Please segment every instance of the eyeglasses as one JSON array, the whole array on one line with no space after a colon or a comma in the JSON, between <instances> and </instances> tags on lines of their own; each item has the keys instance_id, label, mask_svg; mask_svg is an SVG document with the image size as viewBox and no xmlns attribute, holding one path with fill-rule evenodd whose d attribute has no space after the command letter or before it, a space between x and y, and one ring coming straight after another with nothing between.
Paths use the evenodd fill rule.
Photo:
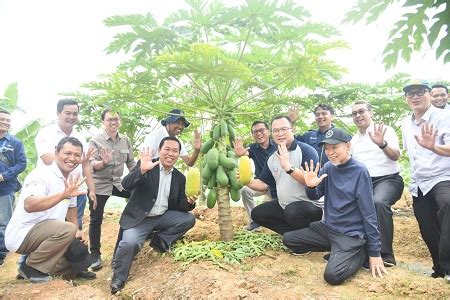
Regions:
<instances>
[{"instance_id":1,"label":"eyeglasses","mask_svg":"<svg viewBox=\"0 0 450 300\"><path fill-rule=\"evenodd\" d=\"M276 128L271 130L272 133L275 134L284 134L289 130L293 128L288 127L284 127L282 128Z\"/></svg>"},{"instance_id":2,"label":"eyeglasses","mask_svg":"<svg viewBox=\"0 0 450 300\"><path fill-rule=\"evenodd\" d=\"M354 117L355 117L359 114L360 115L362 115L367 111L369 110L365 109L359 109L361 110L351 112L351 116Z\"/></svg>"},{"instance_id":3,"label":"eyeglasses","mask_svg":"<svg viewBox=\"0 0 450 300\"><path fill-rule=\"evenodd\" d=\"M109 118L104 120L109 123L118 122L120 121L120 118Z\"/></svg>"},{"instance_id":4,"label":"eyeglasses","mask_svg":"<svg viewBox=\"0 0 450 300\"><path fill-rule=\"evenodd\" d=\"M253 130L252 133L254 135L260 134L264 134L265 133L267 129L265 128L260 128L262 129Z\"/></svg>"},{"instance_id":5,"label":"eyeglasses","mask_svg":"<svg viewBox=\"0 0 450 300\"><path fill-rule=\"evenodd\" d=\"M406 92L405 95L407 98L413 98L415 94L416 95L419 97L423 96L428 90L424 89L420 89L422 90L412 91Z\"/></svg>"}]
</instances>

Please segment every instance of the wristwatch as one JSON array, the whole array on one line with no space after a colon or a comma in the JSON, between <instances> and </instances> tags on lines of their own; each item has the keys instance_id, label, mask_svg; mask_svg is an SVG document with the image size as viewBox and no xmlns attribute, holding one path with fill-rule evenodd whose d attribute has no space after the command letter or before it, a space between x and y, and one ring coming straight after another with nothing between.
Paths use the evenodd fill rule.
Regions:
<instances>
[{"instance_id":1,"label":"wristwatch","mask_svg":"<svg viewBox=\"0 0 450 300\"><path fill-rule=\"evenodd\" d=\"M290 174L294 172L295 168L295 166L291 165L290 169L285 172L288 174Z\"/></svg>"}]
</instances>

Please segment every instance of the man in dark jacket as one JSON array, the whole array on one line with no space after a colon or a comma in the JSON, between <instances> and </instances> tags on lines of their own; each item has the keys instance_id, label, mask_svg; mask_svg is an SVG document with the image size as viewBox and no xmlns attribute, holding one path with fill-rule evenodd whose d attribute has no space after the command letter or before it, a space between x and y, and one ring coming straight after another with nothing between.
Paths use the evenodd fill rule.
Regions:
<instances>
[{"instance_id":1,"label":"man in dark jacket","mask_svg":"<svg viewBox=\"0 0 450 300\"><path fill-rule=\"evenodd\" d=\"M195 207L196 197L186 197L185 191L186 177L173 167L180 155L181 143L174 137L164 137L159 144L159 160L152 160L153 151L147 148L140 152L140 159L135 168L123 179L122 184L126 190L132 191L130 199L123 212L120 223L122 233L113 260L113 275L111 285L111 293L115 294L123 288L128 277L134 256L141 250L148 235L156 231L152 238L151 245L154 249L162 253L168 251L173 243L184 235L195 223L195 217L189 211Z\"/></svg>"}]
</instances>

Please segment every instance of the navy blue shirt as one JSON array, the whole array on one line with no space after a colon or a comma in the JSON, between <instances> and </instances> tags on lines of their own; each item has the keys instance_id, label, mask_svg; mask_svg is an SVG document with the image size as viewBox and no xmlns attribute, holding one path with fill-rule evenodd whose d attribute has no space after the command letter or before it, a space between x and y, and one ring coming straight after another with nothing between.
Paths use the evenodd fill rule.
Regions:
<instances>
[{"instance_id":1,"label":"navy blue shirt","mask_svg":"<svg viewBox=\"0 0 450 300\"><path fill-rule=\"evenodd\" d=\"M253 143L249 145L249 157L254 161L255 169L255 178L258 180L269 156L274 153L277 149L277 145L273 141L272 139L269 139L269 144L266 150L257 143ZM272 183L269 187L272 199L277 199L276 185Z\"/></svg>"},{"instance_id":2,"label":"navy blue shirt","mask_svg":"<svg viewBox=\"0 0 450 300\"><path fill-rule=\"evenodd\" d=\"M323 146L318 146L319 142L323 141L325 139L325 135L328 130L324 132L322 132L319 130L310 130L301 135L296 136L296 139L301 142L305 143L311 146L316 150L319 157L319 160L322 167L327 161L328 163L328 158L325 153Z\"/></svg>"},{"instance_id":3,"label":"navy blue shirt","mask_svg":"<svg viewBox=\"0 0 450 300\"><path fill-rule=\"evenodd\" d=\"M15 192L18 186L17 177L21 172L25 170L27 164L24 149L22 142L12 135L8 133L2 138L0 138L0 173L2 176L4 181L0 181L0 196L11 194Z\"/></svg>"},{"instance_id":4,"label":"navy blue shirt","mask_svg":"<svg viewBox=\"0 0 450 300\"><path fill-rule=\"evenodd\" d=\"M367 247L369 256L374 257L379 257L381 248L380 235L378 229L377 218L373 198L372 181L367 169L362 163L350 158L346 163L336 166L329 162L324 165L319 172L319 178L323 173L328 175L317 187L313 189L306 187L306 194L309 198L314 200L319 198L324 195L324 224L333 230L349 236L363 238L367 239Z\"/></svg>"}]
</instances>

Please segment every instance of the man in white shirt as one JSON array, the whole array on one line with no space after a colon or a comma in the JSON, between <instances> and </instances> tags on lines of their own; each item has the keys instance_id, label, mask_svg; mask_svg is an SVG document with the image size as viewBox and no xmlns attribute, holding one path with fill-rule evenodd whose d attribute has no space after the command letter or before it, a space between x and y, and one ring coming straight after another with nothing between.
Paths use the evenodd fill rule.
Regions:
<instances>
[{"instance_id":1,"label":"man in white shirt","mask_svg":"<svg viewBox=\"0 0 450 300\"><path fill-rule=\"evenodd\" d=\"M379 124L375 124L372 119L373 115L372 107L368 102L362 101L356 101L352 107L352 116L354 123L358 126L358 131L353 137L351 141L351 150L353 158L363 163L368 169L371 179L373 187L373 198L377 215L378 223L381 239L381 256L386 267L390 267L396 265L395 258L392 245L393 241L393 222L391 206L400 199L403 192L404 185L402 177L399 175L400 167L398 160L400 156L399 141L397 136L393 128L387 125Z\"/></svg>"},{"instance_id":2,"label":"man in white shirt","mask_svg":"<svg viewBox=\"0 0 450 300\"><path fill-rule=\"evenodd\" d=\"M24 278L34 283L51 281L50 274L63 275L73 271L81 272L84 278L95 278L95 274L85 271L90 265L91 261L88 255L87 247L79 244L75 239L82 239L82 232L78 229L76 197L84 192L78 190L82 181L79 173L75 170L80 163L88 165L88 158L82 160L83 152L83 147L80 141L72 137L65 137L58 143L53 162L50 166L41 166L32 171L26 178L15 210L6 230L5 244L9 251L27 255L26 261L22 262L19 268L19 274ZM79 249L78 253L70 253L69 247ZM69 261L76 256L75 260Z\"/></svg>"},{"instance_id":3,"label":"man in white shirt","mask_svg":"<svg viewBox=\"0 0 450 300\"><path fill-rule=\"evenodd\" d=\"M432 86L431 95L431 104L438 108L450 110L450 106L448 103L448 87L442 84L435 84Z\"/></svg>"},{"instance_id":4,"label":"man in white shirt","mask_svg":"<svg viewBox=\"0 0 450 300\"><path fill-rule=\"evenodd\" d=\"M163 138L168 137L177 137L181 143L181 147L180 156L185 163L190 167L194 166L195 163L199 155L201 146L201 136L199 130L195 130L193 146L194 144L194 149L193 154L189 155L184 144L179 137L185 128L186 128L191 124L185 119L183 110L177 109L172 109L164 120L161 120L161 126L155 129L148 135L146 137L144 141L144 147L148 147L151 149L158 149L160 143ZM153 158L158 158L158 152L154 152Z\"/></svg>"},{"instance_id":5,"label":"man in white shirt","mask_svg":"<svg viewBox=\"0 0 450 300\"><path fill-rule=\"evenodd\" d=\"M37 166L47 165L51 165L55 158L55 147L62 138L67 137L76 137L83 145L85 153L88 149L84 136L79 133L74 127L79 122L79 106L76 100L72 99L60 99L57 104L57 122L44 127L38 133L35 139L35 144L38 156ZM96 190L89 165L84 168L80 165L77 170L84 175L82 176L86 177L86 182L89 192L90 199L96 202ZM82 229L82 220L87 199L86 195L82 193L77 199L78 219L79 229ZM85 191L87 189L83 186L80 188Z\"/></svg>"},{"instance_id":6,"label":"man in white shirt","mask_svg":"<svg viewBox=\"0 0 450 300\"><path fill-rule=\"evenodd\" d=\"M413 113L404 119L402 126L403 145L409 156L411 169L411 178L410 191L413 197L413 207L415 216L418 222L421 235L429 250L433 261L433 278L444 278L446 283L450 283L450 158L450 113L446 110L439 109L431 105L431 87L428 82L421 80L413 80L403 88L407 102Z\"/></svg>"}]
</instances>

